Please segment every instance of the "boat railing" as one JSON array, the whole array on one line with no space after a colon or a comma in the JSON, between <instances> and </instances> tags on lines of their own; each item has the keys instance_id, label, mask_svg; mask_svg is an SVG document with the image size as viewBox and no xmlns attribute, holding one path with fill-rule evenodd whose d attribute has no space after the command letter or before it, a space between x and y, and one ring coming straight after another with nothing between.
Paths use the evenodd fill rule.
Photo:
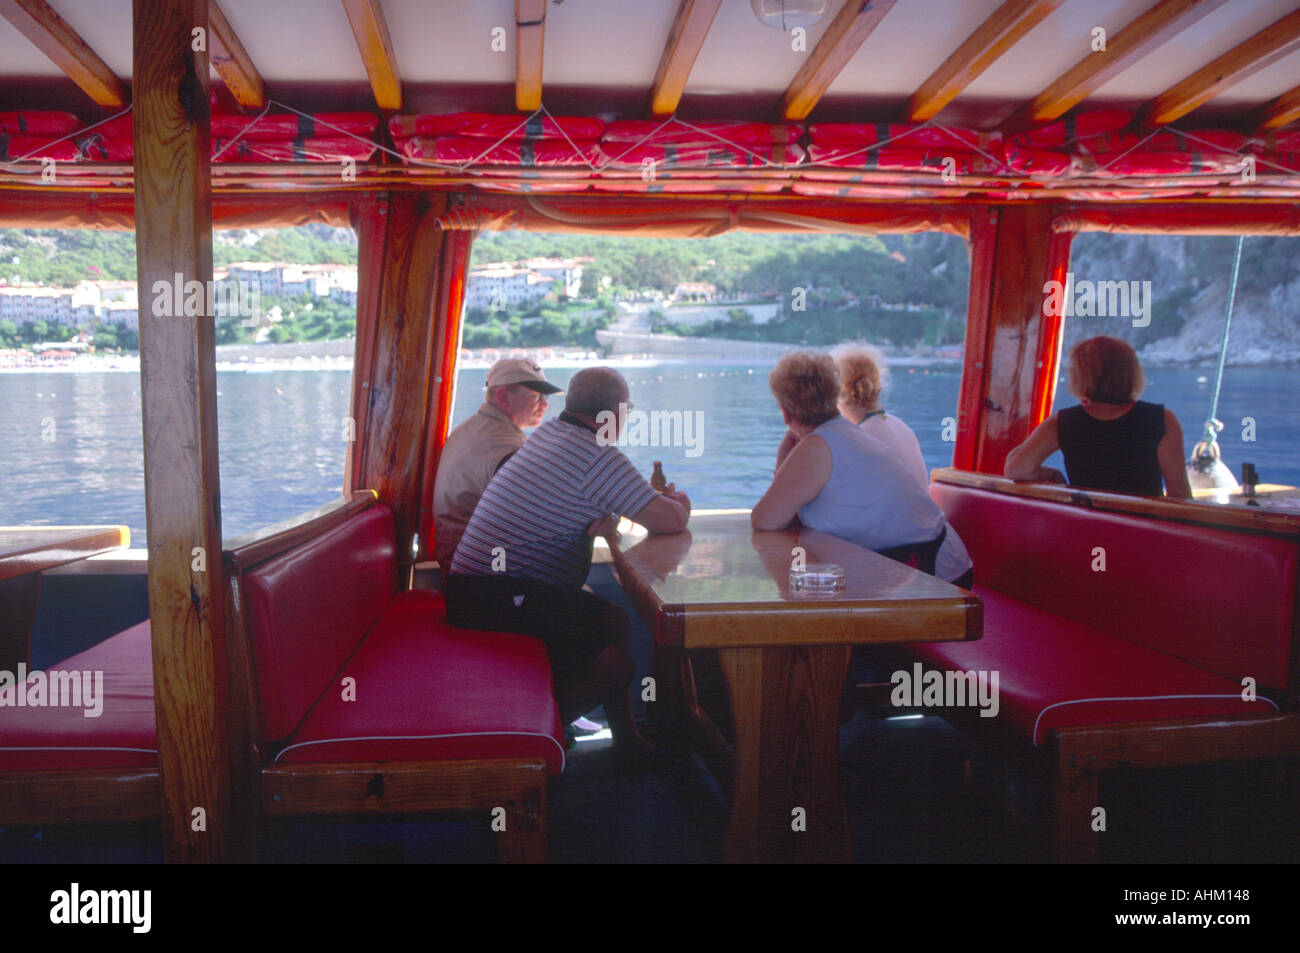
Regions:
<instances>
[{"instance_id":1,"label":"boat railing","mask_svg":"<svg viewBox=\"0 0 1300 953\"><path fill-rule=\"evenodd\" d=\"M946 467L932 471L932 482L943 483L1098 510L1168 521L1296 539L1300 539L1300 513L1229 506L1208 502L1155 497L1147 497L1082 489L1059 484L1014 481L1004 477Z\"/></svg>"}]
</instances>

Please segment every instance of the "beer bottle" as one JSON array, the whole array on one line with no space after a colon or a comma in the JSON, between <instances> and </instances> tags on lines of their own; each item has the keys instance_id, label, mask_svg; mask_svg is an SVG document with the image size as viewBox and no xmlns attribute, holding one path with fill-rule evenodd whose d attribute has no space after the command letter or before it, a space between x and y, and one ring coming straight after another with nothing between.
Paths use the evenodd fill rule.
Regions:
<instances>
[{"instance_id":1,"label":"beer bottle","mask_svg":"<svg viewBox=\"0 0 1300 953\"><path fill-rule=\"evenodd\" d=\"M661 494L665 492L667 488L667 482L662 469L662 465L661 461L655 461L653 465L653 472L649 482L652 488Z\"/></svg>"}]
</instances>

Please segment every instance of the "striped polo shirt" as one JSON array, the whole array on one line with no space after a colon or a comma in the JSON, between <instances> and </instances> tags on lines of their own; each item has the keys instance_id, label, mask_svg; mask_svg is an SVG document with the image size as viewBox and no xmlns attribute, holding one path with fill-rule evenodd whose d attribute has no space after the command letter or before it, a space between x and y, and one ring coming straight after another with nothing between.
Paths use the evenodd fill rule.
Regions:
<instances>
[{"instance_id":1,"label":"striped polo shirt","mask_svg":"<svg viewBox=\"0 0 1300 953\"><path fill-rule=\"evenodd\" d=\"M459 574L494 575L494 549L498 548L497 569L501 574L543 581L567 589L580 589L590 571L591 541L586 529L595 520L611 514L631 517L659 496L616 445L600 446L594 430L563 417L545 421L495 475L477 504L451 562L451 572Z\"/></svg>"}]
</instances>

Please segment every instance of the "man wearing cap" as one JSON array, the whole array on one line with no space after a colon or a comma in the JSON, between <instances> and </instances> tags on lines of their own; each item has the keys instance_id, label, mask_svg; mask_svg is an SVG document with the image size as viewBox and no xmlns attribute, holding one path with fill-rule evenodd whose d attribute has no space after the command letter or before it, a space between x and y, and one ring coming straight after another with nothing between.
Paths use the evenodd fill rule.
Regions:
<instances>
[{"instance_id":1,"label":"man wearing cap","mask_svg":"<svg viewBox=\"0 0 1300 953\"><path fill-rule=\"evenodd\" d=\"M486 399L476 413L453 430L446 440L438 466L433 499L436 535L435 555L445 574L468 521L491 478L506 460L526 442L523 429L539 426L547 409L547 396L561 392L560 388L548 382L538 364L528 359L503 359L491 366L486 381Z\"/></svg>"}]
</instances>

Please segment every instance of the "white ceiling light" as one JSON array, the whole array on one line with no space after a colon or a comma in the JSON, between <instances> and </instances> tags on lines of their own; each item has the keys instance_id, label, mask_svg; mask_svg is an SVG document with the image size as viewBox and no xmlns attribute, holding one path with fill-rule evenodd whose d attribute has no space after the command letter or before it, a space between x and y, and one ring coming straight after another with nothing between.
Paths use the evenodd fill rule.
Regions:
<instances>
[{"instance_id":1,"label":"white ceiling light","mask_svg":"<svg viewBox=\"0 0 1300 953\"><path fill-rule=\"evenodd\" d=\"M750 0L754 13L763 24L772 28L787 31L797 27L807 27L817 22L827 11L829 0Z\"/></svg>"}]
</instances>

